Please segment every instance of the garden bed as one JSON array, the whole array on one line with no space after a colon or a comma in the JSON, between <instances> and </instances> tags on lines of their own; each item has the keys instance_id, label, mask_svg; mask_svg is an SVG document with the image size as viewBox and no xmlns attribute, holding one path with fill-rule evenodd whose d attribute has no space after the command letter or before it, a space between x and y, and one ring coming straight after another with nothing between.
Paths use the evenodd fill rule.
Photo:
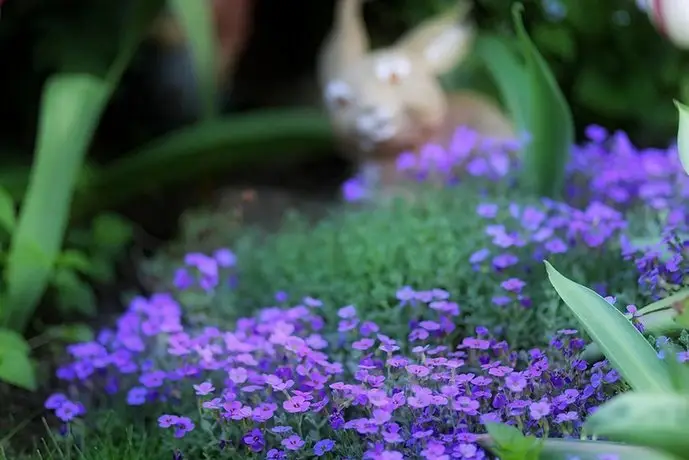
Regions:
<instances>
[{"instance_id":1,"label":"garden bed","mask_svg":"<svg viewBox=\"0 0 689 460\"><path fill-rule=\"evenodd\" d=\"M520 192L509 180L514 169L468 168L461 180L439 188L409 180L418 200L375 205L352 203L316 222L296 216L289 218L278 232L245 228L233 236L219 225L200 248L183 244L186 256L162 255L146 269L158 277L158 294L134 298L125 313L93 341L70 346L57 374L62 383L46 402L48 423L55 428L37 458L124 459L282 458L395 459L495 458L486 447L486 423L503 422L536 437L572 438L581 435L584 420L601 404L629 387L605 359L587 364L579 355L590 339L550 285L542 262L546 259L577 282L589 286L625 312L680 289L686 269L677 240L688 220L682 202L689 186L674 149L635 149L622 132L609 137L596 127L589 129L590 142L576 148L568 170L567 195L560 201L535 199ZM659 244L656 250L647 249L639 238ZM676 343L687 349L686 333Z\"/></svg>"}]
</instances>

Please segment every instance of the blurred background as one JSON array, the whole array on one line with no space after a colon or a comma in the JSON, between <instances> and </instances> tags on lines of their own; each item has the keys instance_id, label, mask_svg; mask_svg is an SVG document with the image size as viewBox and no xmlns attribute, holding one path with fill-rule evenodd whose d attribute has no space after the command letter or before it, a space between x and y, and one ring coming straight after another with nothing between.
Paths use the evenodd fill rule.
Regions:
<instances>
[{"instance_id":1,"label":"blurred background","mask_svg":"<svg viewBox=\"0 0 689 460\"><path fill-rule=\"evenodd\" d=\"M164 137L199 123L204 110L194 71L194 61L182 27L161 1L151 0L153 20L142 23L142 40L125 63L86 152L85 165L76 186L68 241L77 241L80 229L93 227L92 221L103 212L114 212L132 226L135 246L138 256L145 256L179 232L180 215L186 210L201 206L213 208L216 214L231 216L239 205L254 202L258 193L273 204L261 203L255 219L272 219L287 207L332 201L353 169L333 148L327 125L317 108L320 99L313 75L317 52L332 23L334 0L215 0L212 11L218 43L220 84L215 98L225 122L174 137ZM572 108L579 136L591 122L628 132L631 139L640 146L665 146L676 134L676 112L671 99L689 96L689 58L661 38L634 0L525 0L525 24L538 49L546 58ZM4 0L0 20L0 115L0 183L20 203L29 180L42 113L43 88L47 78L57 72L87 72L106 75L112 62L119 62L118 46L135 33L128 14L141 0L102 1L84 0ZM374 45L385 45L422 20L450 6L451 0L374 0L365 4L365 18ZM513 29L510 0L474 0L472 16L482 32L510 34ZM445 78L449 87L468 87L500 97L481 61L471 58ZM62 173L57 166L53 174L57 181ZM66 118L65 123L79 123L78 118ZM58 102L57 111L71 102Z\"/></svg>"}]
</instances>

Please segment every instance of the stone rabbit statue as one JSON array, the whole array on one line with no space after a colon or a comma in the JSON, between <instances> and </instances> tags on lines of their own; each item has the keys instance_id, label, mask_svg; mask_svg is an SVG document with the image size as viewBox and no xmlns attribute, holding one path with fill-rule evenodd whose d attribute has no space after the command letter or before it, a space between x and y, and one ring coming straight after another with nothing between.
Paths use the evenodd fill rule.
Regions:
<instances>
[{"instance_id":1,"label":"stone rabbit statue","mask_svg":"<svg viewBox=\"0 0 689 460\"><path fill-rule=\"evenodd\" d=\"M438 77L458 65L470 52L475 29L465 20L469 9L463 2L449 12L427 20L405 34L389 47L371 50L363 18L362 0L337 0L333 29L322 46L319 58L318 77L324 103L336 137L344 154L355 160L360 168L359 174L367 184L382 188L395 185L400 178L396 165L397 157L403 152L418 152L421 146L431 142L446 146L459 126L465 126L483 135L496 139L517 139L512 123L499 106L480 94L471 91L445 92Z\"/></svg>"}]
</instances>

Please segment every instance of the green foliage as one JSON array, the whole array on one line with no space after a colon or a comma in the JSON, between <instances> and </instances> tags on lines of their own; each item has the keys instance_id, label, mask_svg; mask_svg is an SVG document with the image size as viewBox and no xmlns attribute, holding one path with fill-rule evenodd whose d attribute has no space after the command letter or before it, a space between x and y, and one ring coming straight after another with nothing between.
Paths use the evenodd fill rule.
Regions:
<instances>
[{"instance_id":1,"label":"green foliage","mask_svg":"<svg viewBox=\"0 0 689 460\"><path fill-rule=\"evenodd\" d=\"M487 423L485 426L491 441L491 450L502 459L507 460L539 460L543 446L542 440L532 436L526 436L517 428L511 425L494 423Z\"/></svg>"},{"instance_id":2,"label":"green foliage","mask_svg":"<svg viewBox=\"0 0 689 460\"><path fill-rule=\"evenodd\" d=\"M517 2L512 8L517 34L525 57L529 86L525 89L530 97L527 112L528 119L527 130L530 140L525 150L523 180L525 185L530 187L540 195L553 197L561 193L564 182L565 168L569 158L569 152L574 141L574 124L568 104L547 64L534 45L524 27L521 16L523 5Z\"/></svg>"},{"instance_id":3,"label":"green foliage","mask_svg":"<svg viewBox=\"0 0 689 460\"><path fill-rule=\"evenodd\" d=\"M646 339L620 311L592 290L570 280L558 272L550 263L546 262L546 267L550 281L557 292L579 321L585 330L598 345L605 356L633 389L641 391L662 391L671 389L670 377L666 368Z\"/></svg>"},{"instance_id":4,"label":"green foliage","mask_svg":"<svg viewBox=\"0 0 689 460\"><path fill-rule=\"evenodd\" d=\"M215 29L212 14L213 3L207 2L199 2L184 0L172 0L171 5L185 30L190 44L199 91L203 105L203 119L209 119L217 114L217 107L216 54Z\"/></svg>"},{"instance_id":5,"label":"green foliage","mask_svg":"<svg viewBox=\"0 0 689 460\"><path fill-rule=\"evenodd\" d=\"M641 393L633 392L627 392L619 395L603 405L592 415L587 420L585 426L587 431L608 439L640 445L658 449L685 458L689 458L689 439L686 435L686 428L689 423L689 394L658 393L646 392Z\"/></svg>"},{"instance_id":6,"label":"green foliage","mask_svg":"<svg viewBox=\"0 0 689 460\"><path fill-rule=\"evenodd\" d=\"M233 298L219 301L226 306L217 320L224 321L274 303L274 292L281 290L288 292L293 302L307 295L321 299L326 305L325 315L334 320L336 308L353 303L367 318L376 320L392 336L406 336L408 329L405 315L398 308L394 293L408 283L415 289L445 288L456 298L462 308L462 331L478 325L492 327L510 324L503 332L514 346L543 345L551 332L571 324L572 319L548 286L542 265L526 252L521 263L530 268L525 295L533 298L533 307L525 309L517 305L507 308L496 307L492 302L493 296L505 294L496 279L501 276L487 269L476 272L468 261L472 253L490 244L490 238L483 233L488 222L474 215L477 205L483 202L495 202L505 209L510 202L501 191L484 197L469 186L436 190L421 187L414 191L417 199L411 203L400 201L384 207L348 208L311 226L301 215L287 218L278 234L268 234L258 231L232 232L228 216L219 216L213 225L198 225L210 229L203 238L183 241L186 250L209 251L221 247L231 247L238 256L238 283ZM612 250L601 254L601 259L592 261L587 250L573 249L566 254L557 256L557 260L570 267L591 284L607 279L609 292L614 292L633 284L636 276L632 268L620 271L621 258ZM158 279L171 279L172 272L179 266L181 253L166 256L162 254L150 264L148 274ZM530 198L516 199L521 204L538 203ZM500 219L512 219L506 210Z\"/></svg>"},{"instance_id":7,"label":"green foliage","mask_svg":"<svg viewBox=\"0 0 689 460\"><path fill-rule=\"evenodd\" d=\"M24 389L34 391L37 387L37 382L34 368L30 358L31 348L21 335L14 331L0 327L0 380Z\"/></svg>"},{"instance_id":8,"label":"green foliage","mask_svg":"<svg viewBox=\"0 0 689 460\"><path fill-rule=\"evenodd\" d=\"M679 113L679 123L677 139L679 155L679 157L685 171L689 174L689 107L675 100L675 105Z\"/></svg>"},{"instance_id":9,"label":"green foliage","mask_svg":"<svg viewBox=\"0 0 689 460\"><path fill-rule=\"evenodd\" d=\"M526 10L525 24L534 43L549 64L572 108L579 128L595 123L627 131L636 143L663 145L673 136L675 117L672 107L663 102L678 96L685 99L689 71L689 56L669 44L650 23L646 14L638 10L634 0L611 0L604 2L594 0L523 0ZM478 0L476 9L481 31L508 30L513 22L510 10L511 0Z\"/></svg>"}]
</instances>

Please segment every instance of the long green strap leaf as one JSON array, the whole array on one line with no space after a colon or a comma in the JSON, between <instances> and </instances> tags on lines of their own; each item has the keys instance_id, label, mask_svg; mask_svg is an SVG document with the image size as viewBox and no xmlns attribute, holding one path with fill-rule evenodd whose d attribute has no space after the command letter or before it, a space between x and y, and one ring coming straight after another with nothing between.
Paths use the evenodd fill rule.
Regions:
<instances>
[{"instance_id":1,"label":"long green strap leaf","mask_svg":"<svg viewBox=\"0 0 689 460\"><path fill-rule=\"evenodd\" d=\"M216 115L217 101L216 90L218 83L216 79L216 53L217 45L215 37L215 28L212 14L212 2L197 0L171 0L171 4L179 20L184 27L191 51L199 93L202 102L204 118L208 119Z\"/></svg>"},{"instance_id":2,"label":"long green strap leaf","mask_svg":"<svg viewBox=\"0 0 689 460\"><path fill-rule=\"evenodd\" d=\"M620 311L592 290L570 280L558 272L549 262L545 261L547 273L551 283L559 295L579 321L586 331L598 345L611 364L636 391L672 391L672 385L667 369L653 348Z\"/></svg>"},{"instance_id":3,"label":"long green strap leaf","mask_svg":"<svg viewBox=\"0 0 689 460\"><path fill-rule=\"evenodd\" d=\"M25 199L10 246L6 269L7 296L5 310L0 311L0 324L22 332L43 294L50 277L54 262L60 251L69 216L73 190L89 144L112 89L103 79L85 74L59 74L48 79L41 103L36 154Z\"/></svg>"},{"instance_id":4,"label":"long green strap leaf","mask_svg":"<svg viewBox=\"0 0 689 460\"><path fill-rule=\"evenodd\" d=\"M482 34L477 37L475 45L475 52L482 60L491 74L500 92L506 106L515 123L518 133L524 133L529 131L529 95L530 87L528 74L520 54L506 39L495 35Z\"/></svg>"},{"instance_id":5,"label":"long green strap leaf","mask_svg":"<svg viewBox=\"0 0 689 460\"><path fill-rule=\"evenodd\" d=\"M545 60L541 55L529 37L524 26L521 15L524 7L521 3L515 3L512 8L513 17L518 36L526 60L530 83L528 90L530 96L528 126L530 141L525 150L523 178L523 183L542 196L553 197L561 193L564 183L565 169L574 140L574 126L573 119L569 106Z\"/></svg>"},{"instance_id":6,"label":"long green strap leaf","mask_svg":"<svg viewBox=\"0 0 689 460\"><path fill-rule=\"evenodd\" d=\"M607 458L613 458L617 460L680 460L685 457L677 457L665 452L638 446L611 442L595 441L565 440L555 439L547 439L544 443L539 460L599 460Z\"/></svg>"},{"instance_id":7,"label":"long green strap leaf","mask_svg":"<svg viewBox=\"0 0 689 460\"><path fill-rule=\"evenodd\" d=\"M682 395L674 393L646 393L628 392L619 395L601 406L587 420L585 424L585 430L589 433L616 441L631 443L664 451L674 455L686 457L689 453L689 395Z\"/></svg>"},{"instance_id":8,"label":"long green strap leaf","mask_svg":"<svg viewBox=\"0 0 689 460\"><path fill-rule=\"evenodd\" d=\"M674 101L679 113L678 143L679 156L684 169L689 175L689 107L677 101Z\"/></svg>"}]
</instances>

